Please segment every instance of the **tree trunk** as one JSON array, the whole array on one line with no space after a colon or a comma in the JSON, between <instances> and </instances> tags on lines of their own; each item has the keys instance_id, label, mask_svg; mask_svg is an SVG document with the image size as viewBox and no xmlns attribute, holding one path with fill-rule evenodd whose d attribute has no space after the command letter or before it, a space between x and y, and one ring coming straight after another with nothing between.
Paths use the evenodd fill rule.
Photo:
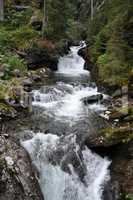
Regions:
<instances>
[{"instance_id":1,"label":"tree trunk","mask_svg":"<svg viewBox=\"0 0 133 200\"><path fill-rule=\"evenodd\" d=\"M42 35L44 38L44 33L46 25L46 0L44 0L44 4L43 13L43 18L42 31Z\"/></svg>"},{"instance_id":2,"label":"tree trunk","mask_svg":"<svg viewBox=\"0 0 133 200\"><path fill-rule=\"evenodd\" d=\"M0 20L1 22L4 21L4 0L0 0Z\"/></svg>"},{"instance_id":3,"label":"tree trunk","mask_svg":"<svg viewBox=\"0 0 133 200\"><path fill-rule=\"evenodd\" d=\"M94 16L94 2L95 1L91 0L91 20L93 20Z\"/></svg>"}]
</instances>

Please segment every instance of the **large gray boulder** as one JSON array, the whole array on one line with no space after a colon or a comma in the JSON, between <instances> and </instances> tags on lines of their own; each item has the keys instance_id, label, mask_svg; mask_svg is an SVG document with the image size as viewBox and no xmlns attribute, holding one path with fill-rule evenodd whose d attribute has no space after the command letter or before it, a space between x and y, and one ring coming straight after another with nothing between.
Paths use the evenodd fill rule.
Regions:
<instances>
[{"instance_id":1,"label":"large gray boulder","mask_svg":"<svg viewBox=\"0 0 133 200\"><path fill-rule=\"evenodd\" d=\"M95 103L101 101L103 99L103 95L101 94L97 94L95 95L89 96L82 99L82 101L83 101L85 105Z\"/></svg>"}]
</instances>

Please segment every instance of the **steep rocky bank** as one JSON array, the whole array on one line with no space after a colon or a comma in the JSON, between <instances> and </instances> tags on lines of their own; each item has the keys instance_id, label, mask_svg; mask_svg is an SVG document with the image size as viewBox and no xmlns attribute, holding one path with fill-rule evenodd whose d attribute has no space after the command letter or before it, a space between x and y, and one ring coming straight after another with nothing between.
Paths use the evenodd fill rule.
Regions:
<instances>
[{"instance_id":1,"label":"steep rocky bank","mask_svg":"<svg viewBox=\"0 0 133 200\"><path fill-rule=\"evenodd\" d=\"M17 101L17 105L15 101L3 102L3 106L0 107L1 111L0 128L0 186L1 184L0 191L0 199L3 200L32 200L43 200L42 192L38 183L38 173L34 166L31 163L31 161L28 155L22 146L21 147L20 140L24 137L21 133L21 128L23 124L29 123L28 120L30 116L31 110L30 100L31 96L29 92L34 86L40 84L43 78L47 76L44 71L40 70L38 72L32 73L28 76L23 78L21 82L21 87L24 91L26 99L26 103ZM21 96L18 96L20 100ZM27 99L29 100L27 103ZM25 119L24 121L23 123L23 119ZM28 135L25 136L28 137ZM20 135L19 133L20 130Z\"/></svg>"},{"instance_id":2,"label":"steep rocky bank","mask_svg":"<svg viewBox=\"0 0 133 200\"><path fill-rule=\"evenodd\" d=\"M107 186L104 194L106 199L113 198L110 194L114 193L114 199L117 200L121 196L118 194L122 193L124 195L129 193L131 194L133 193L132 186L132 161L133 163L132 154L132 144L133 130L131 126L132 124L132 118L131 120L132 113L123 114L118 111L114 111L114 108L117 108L118 104L118 97L112 98L108 110L103 117L108 118L107 121L112 125L108 128L100 132L93 136L86 138L85 144L94 151L103 156L108 156L112 161L111 168L110 166L112 180ZM2 139L4 138L8 144L8 149L11 145L15 151L10 153L12 154L10 155L7 154L7 157L11 163L16 163L14 156L18 154L17 151L22 151L23 156L22 159L23 164L25 165L26 159L30 160L27 155L20 145L19 141L24 138L31 138L33 133L21 133L25 130L20 127L27 128L32 128L32 119L30 123L29 117L30 119L30 114L27 109L22 109L14 107L13 109L20 112L15 114L11 117L5 118L5 122L1 124L1 133ZM40 69L35 72L30 72L29 70L29 74L23 81L24 85L24 90L31 91L35 87L41 85L43 81L47 79L47 70ZM34 195L36 195L36 198L40 198L41 194L39 187L40 186L36 186L37 189ZM31 184L37 184L35 174L34 168L32 174L33 178ZM12 185L16 179L16 175L14 175L10 181ZM20 199L24 197L21 191L21 187L16 189L20 192ZM2 155L4 155L2 163L5 162L5 150L3 149ZM26 181L27 187L23 186L25 191L29 184L29 181L27 177ZM30 195L26 190L27 200L30 200ZM89 63L89 59L87 58L86 68ZM11 119L10 124L7 123L7 119ZM29 171L34 166L29 165ZM11 191L9 195L16 195L15 194ZM2 171L5 165L6 164L2 164ZM92 63L90 68L89 64L89 69L91 72ZM122 200L126 197L121 197ZM96 75L93 76L97 79ZM86 60L86 57L82 57ZM121 108L120 102L119 104L120 108ZM23 173L27 173L24 170ZM1 183L3 183L2 180L1 178ZM1 191L4 192L4 189ZM19 176L21 177L21 173ZM20 132L20 134L17 133ZM10 177L7 178L10 179Z\"/></svg>"},{"instance_id":3,"label":"steep rocky bank","mask_svg":"<svg viewBox=\"0 0 133 200\"><path fill-rule=\"evenodd\" d=\"M25 200L43 200L43 197L37 181L37 171L35 175L35 169L33 169L33 166L31 166L30 160L27 154L23 148L21 147L19 143L17 144L8 133L6 133L0 135L0 156L1 154L0 161L0 199L3 200Z\"/></svg>"},{"instance_id":4,"label":"steep rocky bank","mask_svg":"<svg viewBox=\"0 0 133 200\"><path fill-rule=\"evenodd\" d=\"M105 93L110 95L110 101L106 104L107 110L103 116L110 124L108 128L98 133L97 132L97 136L89 136L86 140L86 145L94 151L103 156L107 156L113 161L110 167L111 173L111 181L108 187L107 191L105 191L105 200L111 191L114 192L114 199L122 199L120 200L126 199L126 194L133 194L133 184L132 180L133 176L132 166L133 162L133 150L132 146L133 140L133 101L131 93L131 88L132 82L130 79L129 86L129 90L122 94L122 89L118 86L111 86L107 84L102 83L99 78L98 72L98 68L96 65L92 64L90 51L87 47L79 50L79 55L85 59L85 69L89 70L91 74L92 80L96 81L100 92L101 90ZM123 96L128 98L129 101L127 105L122 105L122 100ZM121 198L120 195L118 195L121 194Z\"/></svg>"}]
</instances>

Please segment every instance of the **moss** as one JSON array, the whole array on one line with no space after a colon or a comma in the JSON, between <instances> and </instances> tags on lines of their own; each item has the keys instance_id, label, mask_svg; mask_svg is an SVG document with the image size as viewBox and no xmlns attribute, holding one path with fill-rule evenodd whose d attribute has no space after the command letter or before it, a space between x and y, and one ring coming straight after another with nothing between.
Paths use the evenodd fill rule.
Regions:
<instances>
[{"instance_id":1,"label":"moss","mask_svg":"<svg viewBox=\"0 0 133 200\"><path fill-rule=\"evenodd\" d=\"M12 107L6 104L2 103L0 103L0 116L11 117L15 117L16 115L16 110Z\"/></svg>"},{"instance_id":2,"label":"moss","mask_svg":"<svg viewBox=\"0 0 133 200\"><path fill-rule=\"evenodd\" d=\"M8 99L13 99L11 100L18 98L18 94L16 93L20 93L21 89L22 91L21 80L17 79L18 78L14 78L9 81L4 81L0 83L0 102L4 102Z\"/></svg>"},{"instance_id":3,"label":"moss","mask_svg":"<svg viewBox=\"0 0 133 200\"><path fill-rule=\"evenodd\" d=\"M127 126L117 127L110 127L102 130L101 133L109 142L113 142L117 143L121 142L126 143L133 139L133 127L129 127L127 124Z\"/></svg>"},{"instance_id":4,"label":"moss","mask_svg":"<svg viewBox=\"0 0 133 200\"><path fill-rule=\"evenodd\" d=\"M0 101L4 101L5 99L8 95L9 88L8 88L7 84L4 83L0 83Z\"/></svg>"},{"instance_id":5,"label":"moss","mask_svg":"<svg viewBox=\"0 0 133 200\"><path fill-rule=\"evenodd\" d=\"M14 44L14 48L15 46L16 48L24 50L28 48L32 45L33 41L36 41L39 37L39 33L31 28L32 27L26 26L22 26L11 33L12 37L12 40Z\"/></svg>"}]
</instances>

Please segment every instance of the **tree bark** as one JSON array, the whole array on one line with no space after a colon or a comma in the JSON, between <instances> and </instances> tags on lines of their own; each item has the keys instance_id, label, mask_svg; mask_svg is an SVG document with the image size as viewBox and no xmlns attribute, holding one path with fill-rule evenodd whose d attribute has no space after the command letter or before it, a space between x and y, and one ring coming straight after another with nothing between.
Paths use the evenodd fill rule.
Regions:
<instances>
[{"instance_id":1,"label":"tree bark","mask_svg":"<svg viewBox=\"0 0 133 200\"><path fill-rule=\"evenodd\" d=\"M91 20L93 20L94 16L94 0L91 0Z\"/></svg>"},{"instance_id":2,"label":"tree bark","mask_svg":"<svg viewBox=\"0 0 133 200\"><path fill-rule=\"evenodd\" d=\"M44 4L43 13L43 18L42 31L42 35L44 38L44 33L46 25L46 0L44 0Z\"/></svg>"},{"instance_id":3,"label":"tree bark","mask_svg":"<svg viewBox=\"0 0 133 200\"><path fill-rule=\"evenodd\" d=\"M4 21L4 0L0 0L0 20L1 22Z\"/></svg>"}]
</instances>

